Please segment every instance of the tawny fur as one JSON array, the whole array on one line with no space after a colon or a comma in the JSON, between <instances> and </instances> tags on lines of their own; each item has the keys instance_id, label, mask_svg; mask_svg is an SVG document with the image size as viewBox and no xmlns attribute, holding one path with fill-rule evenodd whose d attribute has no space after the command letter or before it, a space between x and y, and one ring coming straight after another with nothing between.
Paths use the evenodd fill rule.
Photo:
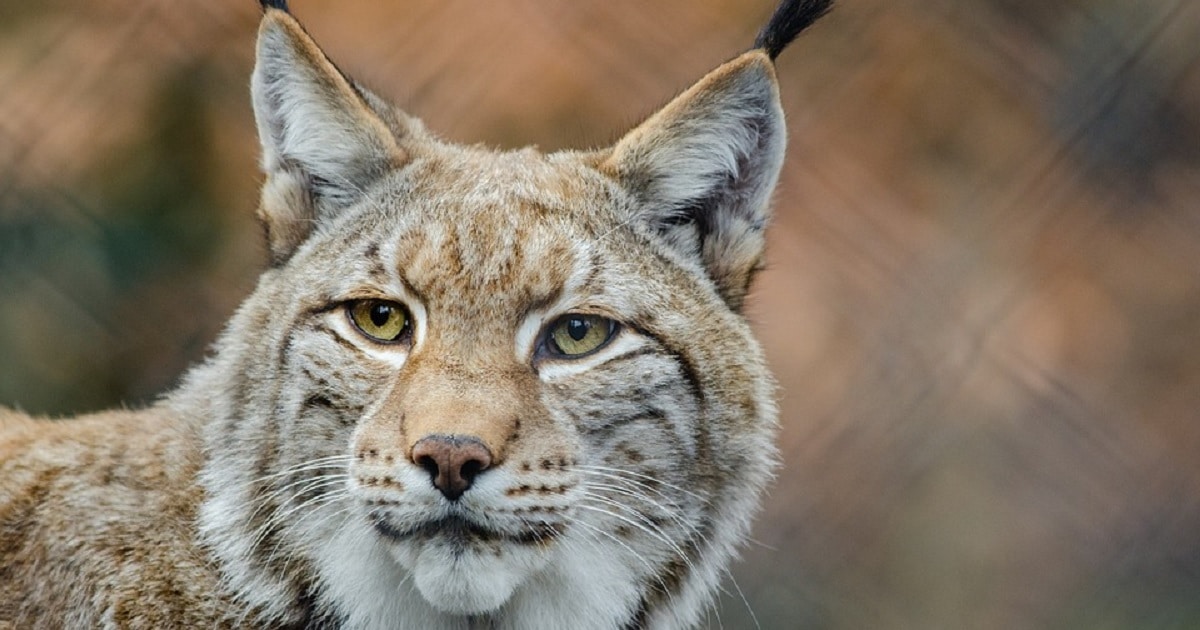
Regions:
<instances>
[{"instance_id":1,"label":"tawny fur","mask_svg":"<svg viewBox=\"0 0 1200 630\"><path fill-rule=\"evenodd\" d=\"M610 149L579 153L498 152L443 143L412 118L342 75L288 13L269 8L262 23L252 89L266 175L259 215L266 226L272 263L215 344L211 357L154 407L61 420L37 420L0 408L0 628L318 627L444 629L689 628L702 621L776 464L774 385L740 309L762 255L769 200L782 161L785 133L772 61L762 49L745 53L712 72ZM413 453L431 435L469 439L487 452L488 462L459 497L434 488L434 474ZM571 357L550 350L549 330L572 313L613 321L611 340ZM349 315L360 300L384 300L404 307L410 331L392 343L373 340Z\"/></svg>"}]
</instances>

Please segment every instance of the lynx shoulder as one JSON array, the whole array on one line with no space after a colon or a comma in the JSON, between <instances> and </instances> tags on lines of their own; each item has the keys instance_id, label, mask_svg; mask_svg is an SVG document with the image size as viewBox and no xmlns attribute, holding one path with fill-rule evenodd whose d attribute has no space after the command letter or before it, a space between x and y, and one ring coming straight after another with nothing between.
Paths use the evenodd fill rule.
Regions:
<instances>
[{"instance_id":1,"label":"lynx shoulder","mask_svg":"<svg viewBox=\"0 0 1200 630\"><path fill-rule=\"evenodd\" d=\"M251 85L265 177L259 210L272 260L203 363L154 407L51 422L0 409L0 627L288 627L453 629L688 628L701 623L776 467L774 385L740 309L762 257L771 194L783 159L786 133L772 61L793 38L829 8L829 0L784 0L752 49L719 66L609 148L583 152L494 151L442 142L418 121L341 73L280 2L265 3Z\"/></svg>"}]
</instances>

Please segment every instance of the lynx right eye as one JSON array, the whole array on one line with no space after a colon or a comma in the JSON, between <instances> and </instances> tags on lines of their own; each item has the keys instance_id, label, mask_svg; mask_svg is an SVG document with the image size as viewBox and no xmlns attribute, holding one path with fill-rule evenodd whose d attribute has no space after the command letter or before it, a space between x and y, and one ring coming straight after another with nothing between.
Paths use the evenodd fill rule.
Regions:
<instances>
[{"instance_id":1,"label":"lynx right eye","mask_svg":"<svg viewBox=\"0 0 1200 630\"><path fill-rule=\"evenodd\" d=\"M613 337L617 327L615 322L601 316L586 314L568 314L553 322L547 330L545 343L552 356L563 358L576 358L592 353L607 344Z\"/></svg>"},{"instance_id":2,"label":"lynx right eye","mask_svg":"<svg viewBox=\"0 0 1200 630\"><path fill-rule=\"evenodd\" d=\"M401 340L411 329L411 323L406 309L400 303L383 300L368 299L352 301L347 304L347 311L352 322L358 330L368 337L378 342L389 343Z\"/></svg>"}]
</instances>

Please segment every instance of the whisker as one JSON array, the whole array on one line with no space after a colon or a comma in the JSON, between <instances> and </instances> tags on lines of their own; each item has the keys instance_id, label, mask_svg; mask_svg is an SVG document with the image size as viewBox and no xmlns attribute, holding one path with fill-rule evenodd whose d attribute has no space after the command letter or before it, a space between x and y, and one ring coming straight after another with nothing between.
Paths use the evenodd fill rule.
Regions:
<instances>
[{"instance_id":1,"label":"whisker","mask_svg":"<svg viewBox=\"0 0 1200 630\"><path fill-rule=\"evenodd\" d=\"M639 561L646 569L646 576L657 583L662 593L666 595L672 607L675 606L674 594L668 588L662 577L644 556L612 534L584 521L576 519L571 522L585 528L593 533L607 538L627 551L629 555ZM600 546L601 540L594 537L593 541L599 551L604 552L604 548Z\"/></svg>"},{"instance_id":2,"label":"whisker","mask_svg":"<svg viewBox=\"0 0 1200 630\"><path fill-rule=\"evenodd\" d=\"M302 515L292 527L304 527L312 532L327 522L340 516L344 516L342 522L333 528L330 536L322 537L321 541L331 538L350 521L354 514L354 504L347 504L338 509L326 513L313 523L303 523L304 519L310 515L316 513L316 509L309 511ZM284 563L281 570L286 573L292 563L296 561L298 554L292 554ZM276 548L268 558L268 563L273 561L279 546L277 543ZM305 545L303 550L311 553L312 545ZM315 507L318 509L329 503L326 503Z\"/></svg>"},{"instance_id":3,"label":"whisker","mask_svg":"<svg viewBox=\"0 0 1200 630\"><path fill-rule=\"evenodd\" d=\"M250 523L263 510L273 505L273 500L290 493L290 496L298 496L310 491L343 481L349 478L345 473L336 473L327 475L320 475L313 478L307 478L293 481L266 494L252 498L258 504L254 511L245 519Z\"/></svg>"},{"instance_id":4,"label":"whisker","mask_svg":"<svg viewBox=\"0 0 1200 630\"><path fill-rule=\"evenodd\" d=\"M300 495L310 490L310 484L323 485L324 482L335 479L340 481L349 479L349 476L343 472L328 473L330 474L317 475L289 481L286 484L276 487L269 492L255 497L255 500L264 501L276 498L289 492L293 495Z\"/></svg>"},{"instance_id":5,"label":"whisker","mask_svg":"<svg viewBox=\"0 0 1200 630\"><path fill-rule=\"evenodd\" d=\"M273 479L292 475L314 469L332 468L339 464L349 464L353 458L348 455L342 454L331 456L317 458L300 462L278 471L261 476L253 479L247 480L246 484L256 484Z\"/></svg>"},{"instance_id":6,"label":"whisker","mask_svg":"<svg viewBox=\"0 0 1200 630\"><path fill-rule=\"evenodd\" d=\"M674 498L670 497L654 488L647 487L634 480L612 475L593 473L623 485L615 486L592 482L587 483L590 488L607 488L618 494L641 500L660 512L685 531L692 540L707 542L708 536L691 522L684 518L683 506L678 505ZM643 492L642 488L655 493L670 503L670 505L664 505Z\"/></svg>"},{"instance_id":7,"label":"whisker","mask_svg":"<svg viewBox=\"0 0 1200 630\"><path fill-rule=\"evenodd\" d=\"M271 520L263 526L263 532L261 536L256 536L255 547L261 544L261 540L269 532L268 525L272 527L281 523L291 515L300 510L304 510L295 521L284 526L294 529L299 527L305 519L319 513L321 509L350 495L346 493L332 493L307 500L273 515ZM278 538L272 547L271 552L267 557L266 562L269 566L274 561L279 552L284 541ZM284 568L290 565L294 558L289 558L284 564ZM335 513L342 510L335 510Z\"/></svg>"},{"instance_id":8,"label":"whisker","mask_svg":"<svg viewBox=\"0 0 1200 630\"><path fill-rule=\"evenodd\" d=\"M291 515L298 511L320 505L349 496L345 491L317 495L296 504L286 506L282 509L278 509L281 505L269 516L265 522L255 529L250 548L257 548L269 533L273 529ZM319 487L323 485L332 486L340 483L342 479L326 479L315 487ZM263 503L256 508L255 514L267 504Z\"/></svg>"},{"instance_id":9,"label":"whisker","mask_svg":"<svg viewBox=\"0 0 1200 630\"><path fill-rule=\"evenodd\" d=\"M761 626L753 609L733 574L731 570L727 567L722 570L729 577L731 582L736 590L738 595L745 606L750 616L756 630L761 630Z\"/></svg>"},{"instance_id":10,"label":"whisker","mask_svg":"<svg viewBox=\"0 0 1200 630\"><path fill-rule=\"evenodd\" d=\"M670 506L660 503L644 493L640 492L636 486L631 487L601 483L590 482L587 487L602 490L610 490L613 494L630 498L643 502L672 521L691 536L704 539L704 534L693 524L684 518L679 506Z\"/></svg>"},{"instance_id":11,"label":"whisker","mask_svg":"<svg viewBox=\"0 0 1200 630\"><path fill-rule=\"evenodd\" d=\"M652 482L656 485L660 485L690 496L706 505L711 505L711 501L707 498L681 487L651 476L642 473L616 468L582 464L574 467L578 470L604 476L613 476L635 482L652 490L656 489L647 483ZM643 479L648 481L640 483L637 479Z\"/></svg>"},{"instance_id":12,"label":"whisker","mask_svg":"<svg viewBox=\"0 0 1200 630\"><path fill-rule=\"evenodd\" d=\"M587 488L598 488L598 490L610 490L619 497L628 497L644 504L653 509L654 515L665 517L667 521L672 523L687 536L689 541L707 541L708 536L683 516L683 512L662 504L640 492L631 491L630 488L605 484L589 484ZM611 504L626 511L633 512L651 524L656 524L647 510L639 509L632 505L612 500Z\"/></svg>"},{"instance_id":13,"label":"whisker","mask_svg":"<svg viewBox=\"0 0 1200 630\"><path fill-rule=\"evenodd\" d=\"M581 503L576 506L581 509L585 509L602 513L619 520L629 525L667 545L685 564L691 572L697 572L697 569L691 560L683 550L657 527L652 529L633 520L615 513L608 511L598 507ZM597 497L588 497L594 499Z\"/></svg>"}]
</instances>

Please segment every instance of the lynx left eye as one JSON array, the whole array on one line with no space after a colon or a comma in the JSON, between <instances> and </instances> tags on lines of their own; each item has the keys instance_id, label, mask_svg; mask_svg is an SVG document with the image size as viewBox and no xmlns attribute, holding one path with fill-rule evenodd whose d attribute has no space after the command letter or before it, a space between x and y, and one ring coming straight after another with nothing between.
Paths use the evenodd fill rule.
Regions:
<instances>
[{"instance_id":1,"label":"lynx left eye","mask_svg":"<svg viewBox=\"0 0 1200 630\"><path fill-rule=\"evenodd\" d=\"M348 303L347 310L351 320L357 329L365 335L373 340L386 343L398 341L410 330L411 326L407 311L401 304L389 300L358 300Z\"/></svg>"},{"instance_id":2,"label":"lynx left eye","mask_svg":"<svg viewBox=\"0 0 1200 630\"><path fill-rule=\"evenodd\" d=\"M574 358L586 355L599 349L608 343L613 337L617 327L614 321L597 315L579 314L569 314L555 320L548 329L545 343L548 350L552 355L567 358Z\"/></svg>"}]
</instances>

